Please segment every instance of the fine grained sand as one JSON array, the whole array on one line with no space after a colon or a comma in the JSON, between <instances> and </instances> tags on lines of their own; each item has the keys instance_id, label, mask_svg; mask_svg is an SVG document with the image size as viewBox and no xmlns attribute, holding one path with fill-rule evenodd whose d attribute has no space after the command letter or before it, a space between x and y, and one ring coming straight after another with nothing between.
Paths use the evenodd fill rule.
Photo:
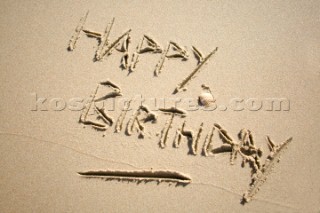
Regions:
<instances>
[{"instance_id":1,"label":"fine grained sand","mask_svg":"<svg viewBox=\"0 0 320 213\"><path fill-rule=\"evenodd\" d=\"M316 212L320 211L319 164L319 134L320 26L319 19L320 3L316 1L168 1L48 1L11 1L0 2L1 20L0 51L1 55L0 114L0 212L223 212ZM233 98L251 99L284 98L290 100L290 111L247 110L239 111L217 109L213 111L187 111L186 115L166 111L148 112L144 109L128 111L120 133L113 133L120 111L107 112L113 119L114 124L106 131L99 127L93 128L78 122L82 112L67 109L57 112L49 101L58 98L68 101L74 98L90 98L99 83L108 80L120 88L114 87L110 84L99 86L96 99L110 92L121 92L122 98L129 99L139 94L146 98L196 98L203 92L201 85L207 85L218 105L226 104ZM213 123L219 123L236 140L240 129L250 129L255 139L255 145L264 151L260 163L264 163L269 151L265 137L270 136L276 145L292 137L292 141L281 155L280 163L271 162L273 167L266 180L249 203L241 204L242 194L248 190L251 177L249 164L242 168L240 155L230 166L230 153L211 154L209 149L219 147L223 144L216 129L212 135ZM122 49L123 53L113 50L112 54L104 59L94 62L97 52L97 40L86 36L83 30L91 31L91 37L102 36L113 17L114 22L109 35L109 44L131 29L129 46L117 47ZM150 179L165 178L173 179L181 174L191 178L191 183L182 186L160 181L130 182L133 177L126 177L118 181L105 181L98 178L83 178L77 172L112 171L117 175L146 176ZM154 53L139 54L139 61L131 74L120 68L122 56L127 53L131 56L144 34L154 40ZM193 55L192 46L201 52L204 58L218 47L218 49L187 84L187 91L180 90L174 95L175 88L201 63L199 54ZM160 46L170 54L165 48L170 41L177 43L180 47L172 46L186 58L184 50L188 52L188 60L169 59L157 52ZM77 28L80 36L73 51L66 50L81 17L88 12L83 28ZM133 119L147 113L152 121L141 124ZM35 111L36 95L48 100ZM195 143L187 143L185 135L193 135ZM182 138L178 147L176 132ZM152 123L154 117L150 113L157 114L156 123ZM88 110L88 117L93 118L93 111ZM147 100L145 106L152 107Z\"/></svg>"}]
</instances>

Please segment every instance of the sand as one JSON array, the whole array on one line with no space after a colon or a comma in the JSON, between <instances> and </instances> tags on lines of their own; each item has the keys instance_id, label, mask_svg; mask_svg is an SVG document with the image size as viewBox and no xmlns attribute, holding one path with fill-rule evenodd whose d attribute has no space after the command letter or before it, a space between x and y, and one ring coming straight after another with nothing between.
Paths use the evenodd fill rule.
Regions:
<instances>
[{"instance_id":1,"label":"sand","mask_svg":"<svg viewBox=\"0 0 320 213\"><path fill-rule=\"evenodd\" d=\"M11 1L0 2L1 20L0 51L1 55L0 114L0 212L270 212L320 212L319 132L320 28L319 17L320 3L316 1L163 1L49 1ZM272 107L272 100L283 100L282 108Z\"/></svg>"}]
</instances>

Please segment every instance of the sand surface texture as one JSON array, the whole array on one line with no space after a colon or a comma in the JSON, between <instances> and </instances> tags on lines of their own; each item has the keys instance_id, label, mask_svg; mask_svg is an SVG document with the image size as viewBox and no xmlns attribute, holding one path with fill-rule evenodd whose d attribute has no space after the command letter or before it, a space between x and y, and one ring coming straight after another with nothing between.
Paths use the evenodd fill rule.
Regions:
<instances>
[{"instance_id":1,"label":"sand surface texture","mask_svg":"<svg viewBox=\"0 0 320 213\"><path fill-rule=\"evenodd\" d=\"M0 2L0 55L0 99L0 212L9 212L320 212L319 124L320 36L320 1L160 1L21 1L12 0Z\"/></svg>"}]
</instances>

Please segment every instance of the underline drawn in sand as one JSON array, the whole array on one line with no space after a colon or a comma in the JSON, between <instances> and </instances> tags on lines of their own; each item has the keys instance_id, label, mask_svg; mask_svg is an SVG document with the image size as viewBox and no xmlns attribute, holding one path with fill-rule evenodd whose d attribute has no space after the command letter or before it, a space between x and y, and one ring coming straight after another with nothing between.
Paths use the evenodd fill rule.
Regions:
<instances>
[{"instance_id":1,"label":"underline drawn in sand","mask_svg":"<svg viewBox=\"0 0 320 213\"><path fill-rule=\"evenodd\" d=\"M166 149L171 141L173 148L179 148L183 143L188 146L190 155L199 155L205 157L209 157L224 153L230 153L230 165L234 165L238 155L241 159L241 167L247 165L251 170L251 182L248 189L243 195L241 203L244 204L251 201L259 190L267 178L275 164L279 161L280 155L292 140L292 137L277 146L268 136L267 140L270 152L263 164L261 161L263 154L262 150L256 146L256 142L251 131L247 129L239 130L238 139L232 138L226 130L218 123L209 124L210 129L207 133L203 121L197 130L190 129L186 122L187 112L183 109L175 107L167 108L157 108L158 114L154 113L146 106L142 104L131 113L129 113L129 108L133 100L126 101L119 115L109 115L103 106L99 108L99 103L111 99L113 100L124 95L121 90L120 86L109 79L99 83L91 96L91 100L85 107L81 114L79 121L84 127L89 126L99 131L103 132L104 137L108 132L111 134L119 133L124 130L125 135L130 136L137 132L139 139L150 138L152 133L147 132L148 125L157 125L158 117L168 115L167 121L161 129L160 134L156 134L159 138L159 148ZM162 73L166 60L173 59L179 59L183 62L189 60L189 54L186 48L171 40L163 47L154 39L150 36L145 34L136 47L133 53L130 53L131 37L131 29L127 29L117 37L111 34L115 21L114 17L102 33L84 28L88 16L88 12L80 20L68 45L68 51L74 51L82 32L89 38L93 38L97 40L98 44L94 57L94 61L101 61L116 51L122 54L120 62L120 67L128 72L128 74L133 73L137 70L137 65L142 54L157 54L161 57L155 67L153 74L156 78ZM105 171L92 171L78 173L82 176L87 177L103 178L108 180L149 181L161 181L182 183L191 183L191 178L177 172L161 171L113 171L107 170ZM218 46L205 57L198 48L192 45L192 51L194 56L197 61L197 65L181 82L176 85L172 95L187 90L186 86L196 77L208 62L218 51ZM202 85L203 92L199 95L198 104L204 107L208 107L216 101L213 96L209 86ZM175 119L180 119L181 126L174 130L175 136L172 141L169 137L170 130L174 128L173 125ZM222 145L216 146L214 139L215 131L219 135ZM107 131L114 126L114 132ZM129 119L125 119L130 114ZM109 37L113 37L111 41ZM124 120L128 120L126 124Z\"/></svg>"},{"instance_id":2,"label":"underline drawn in sand","mask_svg":"<svg viewBox=\"0 0 320 213\"><path fill-rule=\"evenodd\" d=\"M132 73L136 70L140 55L148 53L155 54L161 54L158 62L155 66L154 72L154 76L159 76L163 70L166 59L181 59L181 61L186 61L189 59L189 55L186 49L174 41L169 41L165 48L164 48L156 41L148 35L144 35L132 54L129 51L129 46L131 42L131 37L130 35L131 29L126 30L126 31L111 42L109 39L115 21L114 17L105 29L104 33L97 32L89 29L85 29L85 25L89 12L87 12L85 16L81 18L76 28L74 33L69 42L67 50L74 52L82 31L88 38L93 38L97 40L98 44L93 61L101 61L108 56L115 50L123 54L120 61L122 69L127 70L128 74ZM197 61L197 67L184 79L177 85L172 94L187 90L186 85L199 73L201 69L217 51L219 47L217 47L205 57L203 57L201 52L194 46L192 46L192 50Z\"/></svg>"},{"instance_id":3,"label":"underline drawn in sand","mask_svg":"<svg viewBox=\"0 0 320 213\"><path fill-rule=\"evenodd\" d=\"M95 171L79 172L77 173L83 177L90 178L100 178L106 180L107 180L130 181L139 183L142 182L146 182L155 181L159 183L164 182L175 183L178 185L183 184L181 185L185 185L191 183L191 178L188 176L182 173L176 171L162 170L110 170L107 170L103 171Z\"/></svg>"}]
</instances>

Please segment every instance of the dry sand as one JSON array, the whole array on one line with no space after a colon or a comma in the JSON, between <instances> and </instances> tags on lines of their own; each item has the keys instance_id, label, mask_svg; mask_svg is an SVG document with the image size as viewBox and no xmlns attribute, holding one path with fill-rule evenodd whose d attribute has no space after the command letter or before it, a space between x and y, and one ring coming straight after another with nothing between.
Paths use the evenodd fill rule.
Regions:
<instances>
[{"instance_id":1,"label":"dry sand","mask_svg":"<svg viewBox=\"0 0 320 213\"><path fill-rule=\"evenodd\" d=\"M285 212L320 212L319 120L320 36L319 1L179 1L20 1L12 0L0 2L1 20L0 51L1 55L0 114L0 212ZM149 109L139 108L131 101L132 110L122 114L118 107L113 111L94 110L95 104L87 111L71 110L72 105L58 112L54 104L55 97L67 101L81 98L97 100L109 93L108 100L130 99L140 94L147 99L144 105ZM196 99L202 92L208 92L201 101L206 105L215 104L221 107L213 111L196 110L192 111L182 103L180 107L184 111L165 110L155 112L149 98L167 98L166 108L172 107L174 100L168 98ZM256 151L260 148L263 152L261 158L255 153L247 153L249 145L239 145L238 132L244 128L249 129L254 136ZM261 110L253 110L248 103L244 111L231 110L229 103L234 98L265 101ZM234 140L229 140L222 129L221 136L226 136L225 150L232 148L238 153L238 159L230 159L230 152L213 154L212 150L223 145L218 133L219 126L213 127L214 122L221 125ZM290 109L267 111L267 98L283 98L290 101ZM243 196L255 175L260 189L249 203L241 204ZM265 161L270 152L265 136L270 136L276 145L292 137L284 152L276 152L283 149L268 143L273 151L269 157L272 161ZM243 151L248 154L247 159L254 166L258 166L258 159L262 164L251 178L249 162L242 168ZM145 34L147 47L147 53L139 54L136 48ZM77 38L77 31L81 37L69 46L74 51L66 50L73 35ZM108 46L98 48L97 38ZM138 60L137 64L131 63L134 51ZM39 98L47 98L43 105L35 101ZM143 123L147 115L150 122ZM120 68L121 62L128 69ZM229 109L223 110L222 105L226 105ZM99 84L109 79L110 83ZM96 120L98 113L102 119ZM280 153L281 161L277 162Z\"/></svg>"}]
</instances>

